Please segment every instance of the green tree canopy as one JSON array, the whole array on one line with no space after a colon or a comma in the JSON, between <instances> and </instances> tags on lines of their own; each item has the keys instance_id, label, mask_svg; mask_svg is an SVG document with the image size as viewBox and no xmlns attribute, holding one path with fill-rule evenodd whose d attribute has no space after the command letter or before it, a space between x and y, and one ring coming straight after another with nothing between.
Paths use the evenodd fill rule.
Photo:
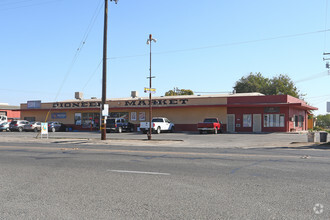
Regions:
<instances>
[{"instance_id":1,"label":"green tree canopy","mask_svg":"<svg viewBox=\"0 0 330 220\"><path fill-rule=\"evenodd\" d=\"M318 126L322 128L330 128L330 114L325 114L327 115L318 115L317 118L316 122L316 126Z\"/></svg>"},{"instance_id":2,"label":"green tree canopy","mask_svg":"<svg viewBox=\"0 0 330 220\"><path fill-rule=\"evenodd\" d=\"M233 88L237 91L235 92L239 93L260 92L266 95L277 95L281 94L290 95L297 98L301 98L305 95L299 93L299 91L291 79L286 75L282 75L276 76L271 79L265 77L260 73L250 73L247 77L243 77L235 83L235 85Z\"/></svg>"},{"instance_id":3,"label":"green tree canopy","mask_svg":"<svg viewBox=\"0 0 330 220\"><path fill-rule=\"evenodd\" d=\"M165 96L172 96L187 95L194 95L194 92L192 90L188 89L181 89L175 88L172 90L170 90L165 93Z\"/></svg>"}]
</instances>

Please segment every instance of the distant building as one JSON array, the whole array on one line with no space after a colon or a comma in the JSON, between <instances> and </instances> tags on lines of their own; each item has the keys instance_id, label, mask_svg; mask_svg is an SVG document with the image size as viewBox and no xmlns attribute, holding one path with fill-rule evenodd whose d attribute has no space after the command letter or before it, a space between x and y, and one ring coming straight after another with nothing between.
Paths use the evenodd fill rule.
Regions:
<instances>
[{"instance_id":1,"label":"distant building","mask_svg":"<svg viewBox=\"0 0 330 220\"><path fill-rule=\"evenodd\" d=\"M282 132L303 131L308 129L308 115L311 110L317 110L317 108L307 105L304 101L288 95L280 95L266 96L260 93L236 93L238 94L171 96L153 97L152 102L153 116L166 117L174 123L176 131L197 131L197 123L202 121L207 117L216 117L225 124L225 129L229 132ZM32 121L51 121L59 121L78 130L90 129L92 125L96 131L99 127L101 99L78 99L47 103L32 103L21 104L21 114L22 118ZM109 104L109 117L122 117L127 119L138 128L140 122L149 121L148 115L149 109L149 97L136 97L126 98L108 99L106 104Z\"/></svg>"},{"instance_id":2,"label":"distant building","mask_svg":"<svg viewBox=\"0 0 330 220\"><path fill-rule=\"evenodd\" d=\"M7 116L9 122L10 121L11 121L15 119L20 119L20 106L12 106L6 103L0 103L0 115L3 116L1 115Z\"/></svg>"}]
</instances>

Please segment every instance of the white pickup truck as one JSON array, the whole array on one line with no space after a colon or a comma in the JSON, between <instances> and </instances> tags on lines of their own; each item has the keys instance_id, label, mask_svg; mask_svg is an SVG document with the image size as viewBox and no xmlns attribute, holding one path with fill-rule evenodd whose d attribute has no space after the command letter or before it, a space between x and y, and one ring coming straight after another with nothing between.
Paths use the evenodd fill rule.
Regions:
<instances>
[{"instance_id":1,"label":"white pickup truck","mask_svg":"<svg viewBox=\"0 0 330 220\"><path fill-rule=\"evenodd\" d=\"M170 132L174 132L174 124L170 122L167 118L161 117L154 117L152 120L152 132L154 132L158 134L165 131ZM144 133L146 134L149 130L149 122L141 122L140 125L140 130Z\"/></svg>"},{"instance_id":2,"label":"white pickup truck","mask_svg":"<svg viewBox=\"0 0 330 220\"><path fill-rule=\"evenodd\" d=\"M7 118L7 116L1 115L0 116L0 124L8 121Z\"/></svg>"}]
</instances>

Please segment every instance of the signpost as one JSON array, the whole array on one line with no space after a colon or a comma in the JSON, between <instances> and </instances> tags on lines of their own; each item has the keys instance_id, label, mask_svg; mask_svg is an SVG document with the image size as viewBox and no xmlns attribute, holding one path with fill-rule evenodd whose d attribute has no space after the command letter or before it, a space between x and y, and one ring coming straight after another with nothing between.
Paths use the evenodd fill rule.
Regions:
<instances>
[{"instance_id":1,"label":"signpost","mask_svg":"<svg viewBox=\"0 0 330 220\"><path fill-rule=\"evenodd\" d=\"M155 94L156 93L156 89L154 88L144 88L144 92L146 93L150 93Z\"/></svg>"},{"instance_id":2,"label":"signpost","mask_svg":"<svg viewBox=\"0 0 330 220\"><path fill-rule=\"evenodd\" d=\"M102 116L106 117L107 116L109 115L109 104L104 104L104 109L101 108Z\"/></svg>"},{"instance_id":3,"label":"signpost","mask_svg":"<svg viewBox=\"0 0 330 220\"><path fill-rule=\"evenodd\" d=\"M104 104L104 106L103 110L101 105L101 112L102 122L100 128L101 132L103 132L102 134L105 136L103 133L106 132L106 125L107 117L109 114L109 104Z\"/></svg>"},{"instance_id":4,"label":"signpost","mask_svg":"<svg viewBox=\"0 0 330 220\"><path fill-rule=\"evenodd\" d=\"M43 135L47 135L47 140L48 138L48 124L46 121L45 123L41 123L41 140L43 136Z\"/></svg>"}]
</instances>

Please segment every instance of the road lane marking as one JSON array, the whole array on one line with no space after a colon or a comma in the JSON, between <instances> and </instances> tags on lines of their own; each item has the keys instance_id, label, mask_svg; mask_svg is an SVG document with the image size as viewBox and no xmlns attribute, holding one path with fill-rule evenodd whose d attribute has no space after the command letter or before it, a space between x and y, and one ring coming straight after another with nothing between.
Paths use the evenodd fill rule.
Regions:
<instances>
[{"instance_id":1,"label":"road lane marking","mask_svg":"<svg viewBox=\"0 0 330 220\"><path fill-rule=\"evenodd\" d=\"M108 170L106 171L121 173L126 173L141 174L156 175L172 175L168 173L150 172L142 171L137 171L121 170Z\"/></svg>"}]
</instances>

